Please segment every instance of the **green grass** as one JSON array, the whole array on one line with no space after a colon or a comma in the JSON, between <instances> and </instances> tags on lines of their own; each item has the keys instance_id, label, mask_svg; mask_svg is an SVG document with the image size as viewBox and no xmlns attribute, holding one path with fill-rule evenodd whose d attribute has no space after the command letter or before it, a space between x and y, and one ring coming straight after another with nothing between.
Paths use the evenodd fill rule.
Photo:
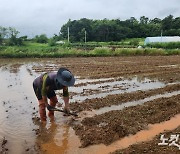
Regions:
<instances>
[{"instance_id":1,"label":"green grass","mask_svg":"<svg viewBox=\"0 0 180 154\"><path fill-rule=\"evenodd\" d=\"M34 48L41 47L48 47L48 44L43 43L45 44L39 43L37 43L28 41L24 43L25 46Z\"/></svg>"},{"instance_id":2,"label":"green grass","mask_svg":"<svg viewBox=\"0 0 180 154\"><path fill-rule=\"evenodd\" d=\"M100 47L93 50L87 51L83 50L71 49L64 49L58 48L52 49L54 48L49 49L37 50L27 50L29 49L24 50L16 48L11 48L4 49L0 51L0 57L16 58L33 57L78 57L101 56L127 56L146 55L180 55L180 50L174 49L176 50L172 50L154 49L139 49L135 48L129 49L128 48L120 49L121 48L114 50L116 51L112 51L111 48L104 47L100 48Z\"/></svg>"},{"instance_id":3,"label":"green grass","mask_svg":"<svg viewBox=\"0 0 180 154\"><path fill-rule=\"evenodd\" d=\"M144 45L144 42L145 38L128 38L130 39L126 39L121 41L123 45L124 44L130 44L132 42L136 42L137 40L139 46L140 45Z\"/></svg>"},{"instance_id":4,"label":"green grass","mask_svg":"<svg viewBox=\"0 0 180 154\"><path fill-rule=\"evenodd\" d=\"M73 46L72 44L60 45L54 46L52 47L47 44L34 43L30 42L26 42L24 46L0 46L0 57L14 58L35 57L79 57L100 56L126 56L147 55L180 55L180 49L165 49L159 48L161 49L153 48L147 48L137 49L139 48L132 46L134 47L127 46L126 48L126 45L122 47L119 43L119 46L117 41L115 45L108 45L113 43L111 42L107 42L103 43L99 42L89 42L86 44L80 43ZM128 39L130 40L126 40L126 42L129 42L133 40ZM82 46L82 48L78 47L75 46L77 45ZM88 47L89 44L89 49Z\"/></svg>"},{"instance_id":5,"label":"green grass","mask_svg":"<svg viewBox=\"0 0 180 154\"><path fill-rule=\"evenodd\" d=\"M156 48L170 49L180 49L180 42L169 42L165 43L151 43L146 45L147 47Z\"/></svg>"}]
</instances>

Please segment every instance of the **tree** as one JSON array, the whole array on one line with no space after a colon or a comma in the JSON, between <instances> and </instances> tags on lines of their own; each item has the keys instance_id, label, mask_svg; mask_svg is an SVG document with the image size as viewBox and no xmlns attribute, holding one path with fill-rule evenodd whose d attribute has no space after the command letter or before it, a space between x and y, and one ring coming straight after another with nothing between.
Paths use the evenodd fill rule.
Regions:
<instances>
[{"instance_id":1,"label":"tree","mask_svg":"<svg viewBox=\"0 0 180 154\"><path fill-rule=\"evenodd\" d=\"M7 45L13 46L16 45L23 45L23 43L22 38L17 38L17 36L19 33L19 31L18 31L14 28L13 27L9 27L8 30L9 40L8 38Z\"/></svg>"},{"instance_id":2,"label":"tree","mask_svg":"<svg viewBox=\"0 0 180 154\"><path fill-rule=\"evenodd\" d=\"M8 31L7 32L7 28L3 27L0 26L0 45L2 45L4 40L7 35Z\"/></svg>"},{"instance_id":3,"label":"tree","mask_svg":"<svg viewBox=\"0 0 180 154\"><path fill-rule=\"evenodd\" d=\"M173 21L173 17L174 16L170 15L166 17L162 20L162 29L165 30L170 30L172 27Z\"/></svg>"},{"instance_id":4,"label":"tree","mask_svg":"<svg viewBox=\"0 0 180 154\"><path fill-rule=\"evenodd\" d=\"M21 38L15 38L17 37L13 35L13 37L12 35L8 41L7 45L13 46L18 45L19 46L23 44L23 42Z\"/></svg>"},{"instance_id":5,"label":"tree","mask_svg":"<svg viewBox=\"0 0 180 154\"><path fill-rule=\"evenodd\" d=\"M9 27L9 33L10 37L15 36L13 37L17 37L17 34L19 34L19 30L18 32L15 28L11 27Z\"/></svg>"},{"instance_id":6,"label":"tree","mask_svg":"<svg viewBox=\"0 0 180 154\"><path fill-rule=\"evenodd\" d=\"M28 37L27 35L19 37L24 41L27 41Z\"/></svg>"},{"instance_id":7,"label":"tree","mask_svg":"<svg viewBox=\"0 0 180 154\"><path fill-rule=\"evenodd\" d=\"M144 16L141 16L140 19L140 24L148 24L149 18Z\"/></svg>"},{"instance_id":8,"label":"tree","mask_svg":"<svg viewBox=\"0 0 180 154\"><path fill-rule=\"evenodd\" d=\"M85 42L85 33L86 29L84 28L82 28L80 32L77 34L80 36L80 40L81 42Z\"/></svg>"},{"instance_id":9,"label":"tree","mask_svg":"<svg viewBox=\"0 0 180 154\"><path fill-rule=\"evenodd\" d=\"M69 20L67 23L62 26L61 31L60 29L62 38L67 39L68 32L67 31L67 30L69 26L70 32L70 38L71 42L83 41L84 37L84 30L86 30L88 38L88 41L120 41L121 39L130 38L137 38L151 36L159 36L161 32L161 30L163 30L163 34L174 35L179 35L180 23L180 17L176 17L174 20L172 15L170 15L161 20L161 19L158 18L150 19L148 17L142 16L140 17L140 21L133 17L129 19L122 21L120 19L110 20L106 19L100 20L92 20L84 18L83 18L79 20L72 20L74 21Z\"/></svg>"},{"instance_id":10,"label":"tree","mask_svg":"<svg viewBox=\"0 0 180 154\"><path fill-rule=\"evenodd\" d=\"M172 25L173 23L172 28L175 29L180 29L180 17L178 17L174 19Z\"/></svg>"},{"instance_id":11,"label":"tree","mask_svg":"<svg viewBox=\"0 0 180 154\"><path fill-rule=\"evenodd\" d=\"M2 41L3 41L1 34L0 35L0 45L2 45Z\"/></svg>"},{"instance_id":12,"label":"tree","mask_svg":"<svg viewBox=\"0 0 180 154\"><path fill-rule=\"evenodd\" d=\"M8 29L4 27L1 27L0 25L0 33L2 38L4 39L7 35L8 31L7 32Z\"/></svg>"},{"instance_id":13,"label":"tree","mask_svg":"<svg viewBox=\"0 0 180 154\"><path fill-rule=\"evenodd\" d=\"M46 34L41 34L40 36L36 35L35 37L35 41L38 43L47 43L48 42L48 38L47 38Z\"/></svg>"},{"instance_id":14,"label":"tree","mask_svg":"<svg viewBox=\"0 0 180 154\"><path fill-rule=\"evenodd\" d=\"M153 18L155 19L150 20L150 24L161 24L162 20L161 22L161 19L157 18Z\"/></svg>"}]
</instances>

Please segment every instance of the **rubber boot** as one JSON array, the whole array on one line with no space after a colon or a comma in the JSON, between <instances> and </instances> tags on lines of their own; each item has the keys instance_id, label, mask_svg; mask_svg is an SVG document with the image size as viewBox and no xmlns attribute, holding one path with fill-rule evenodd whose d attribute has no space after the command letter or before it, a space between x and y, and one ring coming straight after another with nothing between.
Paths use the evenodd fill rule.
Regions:
<instances>
[{"instance_id":1,"label":"rubber boot","mask_svg":"<svg viewBox=\"0 0 180 154\"><path fill-rule=\"evenodd\" d=\"M45 103L40 103L39 106L39 112L41 121L44 122L46 121L46 110Z\"/></svg>"},{"instance_id":2,"label":"rubber boot","mask_svg":"<svg viewBox=\"0 0 180 154\"><path fill-rule=\"evenodd\" d=\"M53 107L55 107L57 102L58 102L57 97L55 96L51 98L50 99L50 105ZM54 111L49 111L48 116L52 118L54 117Z\"/></svg>"}]
</instances>

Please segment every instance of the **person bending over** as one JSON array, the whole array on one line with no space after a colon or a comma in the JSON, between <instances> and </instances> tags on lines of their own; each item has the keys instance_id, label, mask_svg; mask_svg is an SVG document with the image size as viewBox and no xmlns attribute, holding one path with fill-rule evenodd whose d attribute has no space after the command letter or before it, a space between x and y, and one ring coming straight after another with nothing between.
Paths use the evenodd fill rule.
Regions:
<instances>
[{"instance_id":1,"label":"person bending over","mask_svg":"<svg viewBox=\"0 0 180 154\"><path fill-rule=\"evenodd\" d=\"M55 93L55 90L59 90L62 89L63 91L63 99L65 104L64 109L64 111L68 113L69 111L69 96L68 87L73 86L75 82L75 79L73 75L68 69L64 68L61 68L57 71L59 72L55 72L45 73L36 78L33 82L33 88L36 96L38 100L39 106L39 110L40 118L42 122L45 122L47 117L46 116L46 107L49 111L48 116L52 119L54 119L54 111L50 111L50 106L55 107L56 105L59 107L61 107L61 105L58 101L57 97ZM48 103L48 98L50 101L49 105Z\"/></svg>"}]
</instances>

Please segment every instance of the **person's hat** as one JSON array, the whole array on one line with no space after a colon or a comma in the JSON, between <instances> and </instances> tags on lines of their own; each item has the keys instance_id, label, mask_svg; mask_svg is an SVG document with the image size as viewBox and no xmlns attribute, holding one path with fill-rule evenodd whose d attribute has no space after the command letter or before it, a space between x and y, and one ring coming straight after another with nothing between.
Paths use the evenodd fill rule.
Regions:
<instances>
[{"instance_id":1,"label":"person's hat","mask_svg":"<svg viewBox=\"0 0 180 154\"><path fill-rule=\"evenodd\" d=\"M68 69L64 68L60 68L57 73L56 81L59 81L57 82L64 86L73 86L75 82L75 79L73 75Z\"/></svg>"}]
</instances>

